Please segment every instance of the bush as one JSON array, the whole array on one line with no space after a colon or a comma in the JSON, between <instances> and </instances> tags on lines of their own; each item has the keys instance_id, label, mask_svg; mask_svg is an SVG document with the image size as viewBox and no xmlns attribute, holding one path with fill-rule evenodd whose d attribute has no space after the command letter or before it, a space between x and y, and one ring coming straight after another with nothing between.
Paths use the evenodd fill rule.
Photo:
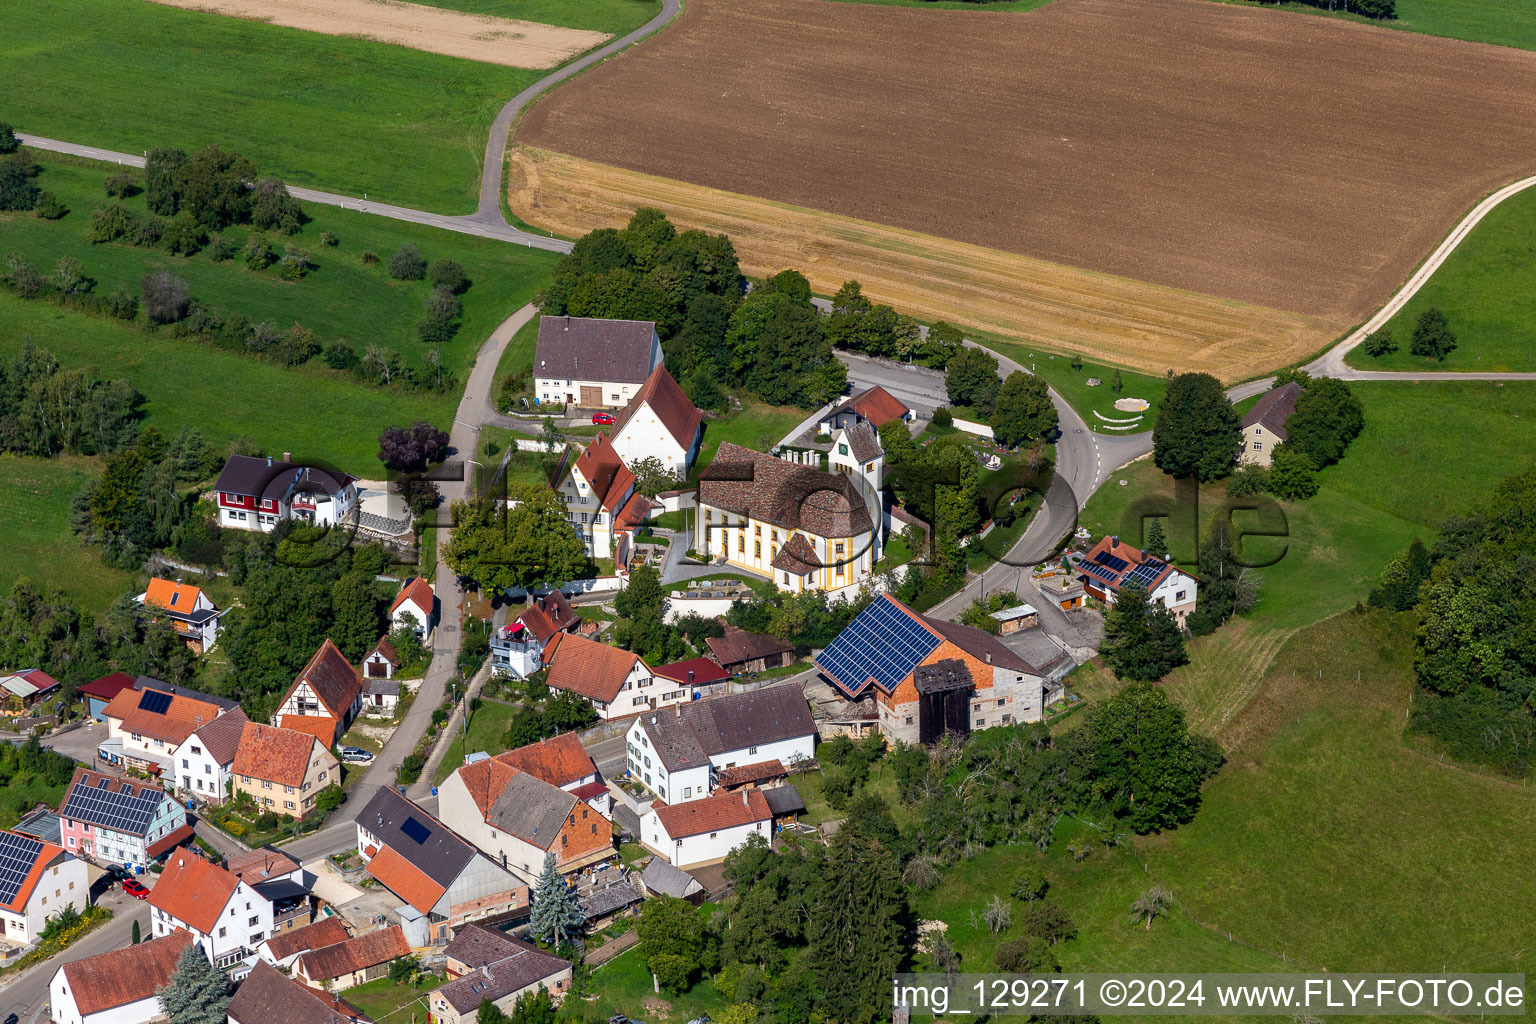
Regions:
<instances>
[{"instance_id":1,"label":"bush","mask_svg":"<svg viewBox=\"0 0 1536 1024\"><path fill-rule=\"evenodd\" d=\"M455 261L448 259L440 259L433 262L426 271L427 281L436 288L443 288L454 294L462 293L469 286L469 280L463 267Z\"/></svg>"},{"instance_id":2,"label":"bush","mask_svg":"<svg viewBox=\"0 0 1536 1024\"><path fill-rule=\"evenodd\" d=\"M1368 335L1363 341L1363 348L1367 355L1377 358L1390 354L1397 351L1398 346L1391 330L1384 327Z\"/></svg>"},{"instance_id":3,"label":"bush","mask_svg":"<svg viewBox=\"0 0 1536 1024\"><path fill-rule=\"evenodd\" d=\"M107 177L103 183L106 194L114 198L128 198L138 194L141 190L138 178L133 174L126 172L119 172Z\"/></svg>"},{"instance_id":4,"label":"bush","mask_svg":"<svg viewBox=\"0 0 1536 1024\"><path fill-rule=\"evenodd\" d=\"M15 135L13 128L9 123L0 122L0 154L10 154L16 152L20 145L19 139Z\"/></svg>"},{"instance_id":5,"label":"bush","mask_svg":"<svg viewBox=\"0 0 1536 1024\"><path fill-rule=\"evenodd\" d=\"M1264 467L1254 464L1245 464L1236 469L1228 478L1226 484L1227 495L1235 497L1252 497L1267 489L1268 474Z\"/></svg>"},{"instance_id":6,"label":"bush","mask_svg":"<svg viewBox=\"0 0 1536 1024\"><path fill-rule=\"evenodd\" d=\"M454 319L433 314L429 312L418 324L417 329L419 340L427 344L440 344L450 341L457 332L458 324Z\"/></svg>"},{"instance_id":7,"label":"bush","mask_svg":"<svg viewBox=\"0 0 1536 1024\"><path fill-rule=\"evenodd\" d=\"M6 257L7 277L19 296L25 299L35 298L41 291L45 283L43 277L25 258L18 254L10 254Z\"/></svg>"},{"instance_id":8,"label":"bush","mask_svg":"<svg viewBox=\"0 0 1536 1024\"><path fill-rule=\"evenodd\" d=\"M87 241L93 244L105 243L133 237L137 234L138 227L137 220L133 213L120 204L115 203L93 211L90 217L86 234Z\"/></svg>"},{"instance_id":9,"label":"bush","mask_svg":"<svg viewBox=\"0 0 1536 1024\"><path fill-rule=\"evenodd\" d=\"M187 213L182 212L163 224L159 241L161 247L167 251L179 255L190 256L201 250L207 238L207 234L200 224Z\"/></svg>"},{"instance_id":10,"label":"bush","mask_svg":"<svg viewBox=\"0 0 1536 1024\"><path fill-rule=\"evenodd\" d=\"M155 274L145 276L141 282L141 292L146 313L152 323L162 324L176 322L186 316L190 303L189 289L186 281L171 274L167 271L161 271Z\"/></svg>"},{"instance_id":11,"label":"bush","mask_svg":"<svg viewBox=\"0 0 1536 1024\"><path fill-rule=\"evenodd\" d=\"M38 193L35 210L38 217L50 220L58 220L65 216L69 210L56 195L51 192L43 191Z\"/></svg>"},{"instance_id":12,"label":"bush","mask_svg":"<svg viewBox=\"0 0 1536 1024\"><path fill-rule=\"evenodd\" d=\"M280 276L286 281L299 281L315 266L311 260L309 252L289 244L285 247L285 251L280 261Z\"/></svg>"},{"instance_id":13,"label":"bush","mask_svg":"<svg viewBox=\"0 0 1536 1024\"><path fill-rule=\"evenodd\" d=\"M207 247L210 258L216 262L224 262L230 260L240 251L240 247L231 239L224 236L215 235L210 238Z\"/></svg>"},{"instance_id":14,"label":"bush","mask_svg":"<svg viewBox=\"0 0 1536 1024\"><path fill-rule=\"evenodd\" d=\"M129 241L133 244L146 247L153 247L158 245L166 229L166 220L157 216L149 216L138 222L134 236Z\"/></svg>"},{"instance_id":15,"label":"bush","mask_svg":"<svg viewBox=\"0 0 1536 1024\"><path fill-rule=\"evenodd\" d=\"M265 178L258 180L252 192L251 221L254 226L263 230L274 230L289 235L297 233L303 224L304 216L300 204L288 192L284 183L274 178Z\"/></svg>"},{"instance_id":16,"label":"bush","mask_svg":"<svg viewBox=\"0 0 1536 1024\"><path fill-rule=\"evenodd\" d=\"M934 410L931 422L933 426L941 429L953 427L953 415L950 409L944 406L940 406Z\"/></svg>"},{"instance_id":17,"label":"bush","mask_svg":"<svg viewBox=\"0 0 1536 1024\"><path fill-rule=\"evenodd\" d=\"M107 297L105 309L110 316L121 320L130 321L136 318L139 305L138 299L124 289L120 288Z\"/></svg>"},{"instance_id":18,"label":"bush","mask_svg":"<svg viewBox=\"0 0 1536 1024\"><path fill-rule=\"evenodd\" d=\"M1042 869L1037 865L1030 865L1019 872L1014 881L1011 893L1017 899L1027 902L1037 900L1044 896L1049 884Z\"/></svg>"},{"instance_id":19,"label":"bush","mask_svg":"<svg viewBox=\"0 0 1536 1024\"><path fill-rule=\"evenodd\" d=\"M265 270L276 259L275 254L263 235L253 232L249 237L246 244L242 250L242 257L249 268L258 271Z\"/></svg>"},{"instance_id":20,"label":"bush","mask_svg":"<svg viewBox=\"0 0 1536 1024\"><path fill-rule=\"evenodd\" d=\"M337 237L333 232L325 231L320 234L319 240L322 247L335 247L339 244Z\"/></svg>"},{"instance_id":21,"label":"bush","mask_svg":"<svg viewBox=\"0 0 1536 1024\"><path fill-rule=\"evenodd\" d=\"M388 272L391 277L398 280L420 280L425 276L426 262L414 244L406 243L399 248L390 259L388 266Z\"/></svg>"},{"instance_id":22,"label":"bush","mask_svg":"<svg viewBox=\"0 0 1536 1024\"><path fill-rule=\"evenodd\" d=\"M1036 936L1026 936L1000 943L994 952L994 962L999 970L1009 973L1036 974L1053 973L1059 970L1060 966L1050 945Z\"/></svg>"},{"instance_id":23,"label":"bush","mask_svg":"<svg viewBox=\"0 0 1536 1024\"><path fill-rule=\"evenodd\" d=\"M371 251L366 250L360 254L360 261L366 265L375 265L379 263L379 257Z\"/></svg>"},{"instance_id":24,"label":"bush","mask_svg":"<svg viewBox=\"0 0 1536 1024\"><path fill-rule=\"evenodd\" d=\"M346 341L336 341L325 347L323 357L328 366L334 369L343 370L350 370L358 364L358 357L354 349Z\"/></svg>"},{"instance_id":25,"label":"bush","mask_svg":"<svg viewBox=\"0 0 1536 1024\"><path fill-rule=\"evenodd\" d=\"M0 161L0 210L29 210L34 208L38 198L40 189L30 180L32 176L27 166L16 157Z\"/></svg>"}]
</instances>

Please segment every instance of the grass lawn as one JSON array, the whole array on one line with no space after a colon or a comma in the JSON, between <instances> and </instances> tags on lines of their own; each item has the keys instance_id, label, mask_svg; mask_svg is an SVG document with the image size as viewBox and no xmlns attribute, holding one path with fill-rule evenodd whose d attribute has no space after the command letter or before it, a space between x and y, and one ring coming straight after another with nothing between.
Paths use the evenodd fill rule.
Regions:
<instances>
[{"instance_id":1,"label":"grass lawn","mask_svg":"<svg viewBox=\"0 0 1536 1024\"><path fill-rule=\"evenodd\" d=\"M661 10L660 0L415 0L431 6L496 17L510 18L621 35L640 26Z\"/></svg>"},{"instance_id":2,"label":"grass lawn","mask_svg":"<svg viewBox=\"0 0 1536 1024\"><path fill-rule=\"evenodd\" d=\"M375 1021L396 1021L408 1024L411 1014L407 1012L387 1016L421 999L419 1015L423 1019L427 1016L425 994L447 981L443 975L423 975L414 987L408 984L398 984L385 977L343 991L338 994Z\"/></svg>"},{"instance_id":3,"label":"grass lawn","mask_svg":"<svg viewBox=\"0 0 1536 1024\"><path fill-rule=\"evenodd\" d=\"M775 407L749 396L742 396L742 409L734 410L723 418L705 418L704 432L697 458L690 474L690 483L696 482L700 473L710 464L720 444L727 441L761 452L766 452L807 416L810 411L791 407Z\"/></svg>"},{"instance_id":4,"label":"grass lawn","mask_svg":"<svg viewBox=\"0 0 1536 1024\"><path fill-rule=\"evenodd\" d=\"M493 700L484 700L480 709L469 716L467 726L456 732L434 776L434 783L440 783L462 764L466 754L482 751L495 755L505 749L505 733L518 708Z\"/></svg>"},{"instance_id":5,"label":"grass lawn","mask_svg":"<svg viewBox=\"0 0 1536 1024\"><path fill-rule=\"evenodd\" d=\"M663 513L650 521L650 525L654 529L680 532L690 529L691 523L688 512L680 509L675 511Z\"/></svg>"},{"instance_id":6,"label":"grass lawn","mask_svg":"<svg viewBox=\"0 0 1536 1024\"><path fill-rule=\"evenodd\" d=\"M1525 866L1536 835L1536 791L1422 756L1400 741L1411 690L1412 625L1377 613L1362 617L1347 613L1300 632L1281 650L1255 701L1219 735L1228 750L1228 765L1205 787L1202 810L1192 823L1166 835L1136 841L1152 875L1173 890L1184 909L1217 930L1289 958L1290 966L1345 971L1519 971L1520 953L1535 937L1536 886Z\"/></svg>"},{"instance_id":7,"label":"grass lawn","mask_svg":"<svg viewBox=\"0 0 1536 1024\"><path fill-rule=\"evenodd\" d=\"M299 282L283 282L275 271L256 272L237 259L216 263L205 251L189 258L118 243L92 245L84 239L91 210L108 204L102 182L119 169L115 165L43 153L39 186L58 195L71 212L57 222L22 213L0 214L0 229L6 236L6 251L22 253L46 276L63 255L79 258L101 294L122 287L137 295L144 275L165 269L188 281L193 298L222 311L246 315L253 323L271 319L281 328L297 322L313 330L322 345L344 339L360 354L374 342L399 354L406 366L423 367L428 348L415 335L430 288L426 281L392 281L385 268L389 258L402 244L414 243L428 261L446 257L463 265L472 283L462 297L464 310L459 333L442 348L443 365L464 378L483 342L506 317L528 301L545 282L557 256L500 242L315 204L304 206L310 220L296 236L267 235L279 252L287 241L309 251L318 268ZM224 235L242 247L251 232L244 226L227 230ZM139 215L148 214L143 194L125 201ZM336 247L321 246L322 232L335 234ZM380 262L368 266L360 258L367 251L380 257ZM318 357L310 365L311 372L329 372Z\"/></svg>"},{"instance_id":8,"label":"grass lawn","mask_svg":"<svg viewBox=\"0 0 1536 1024\"><path fill-rule=\"evenodd\" d=\"M580 999L572 1004L579 1007L591 1006L595 1011L597 1019L607 1019L610 1014L623 1013L651 1021L663 1019L674 1022L686 1021L704 1015L719 1016L727 1005L710 978L704 977L688 992L678 996L654 994L652 976L645 964L639 946L628 950L593 971L586 988L597 996L591 1004ZM663 1000L672 1007L668 1014L657 1013L642 1004L655 999ZM700 912L707 913L709 908L707 904Z\"/></svg>"},{"instance_id":9,"label":"grass lawn","mask_svg":"<svg viewBox=\"0 0 1536 1024\"><path fill-rule=\"evenodd\" d=\"M1528 0L1397 0L1397 20L1383 22L1352 15L1333 13L1302 3L1286 2L1277 5L1284 9L1336 17L1405 31L1536 50L1536 19L1532 18ZM1235 0L1245 6L1257 6L1247 0Z\"/></svg>"},{"instance_id":10,"label":"grass lawn","mask_svg":"<svg viewBox=\"0 0 1536 1024\"><path fill-rule=\"evenodd\" d=\"M0 588L7 592L18 577L25 576L42 589L60 588L85 609L101 612L128 589L133 574L104 565L97 551L84 545L68 526L68 514L71 500L86 483L100 475L100 464L94 459L72 456L43 459L0 454L0 546L6 553L0 561Z\"/></svg>"},{"instance_id":11,"label":"grass lawn","mask_svg":"<svg viewBox=\"0 0 1536 1024\"><path fill-rule=\"evenodd\" d=\"M1130 433L1151 429L1166 388L1166 379L1085 360L1081 371L1072 369L1071 357L982 332L969 332L968 336L989 348L1009 357L1046 380L1083 419L1091 429L1111 433ZM1120 398L1140 398L1150 403L1138 423L1114 423L1110 421L1134 419L1139 413L1117 410L1113 404ZM1116 372L1120 374L1123 389L1117 393L1111 388ZM1103 382L1091 388L1085 383L1092 377ZM1129 428L1125 430L1108 430L1112 426Z\"/></svg>"},{"instance_id":12,"label":"grass lawn","mask_svg":"<svg viewBox=\"0 0 1536 1024\"><path fill-rule=\"evenodd\" d=\"M352 38L319 34L133 0L62 0L48 5L7 5L0 19L0 61L9 71L0 85L0 108L19 131L138 154L157 145L193 149L216 143L236 149L254 160L261 172L298 184L444 213L468 213L474 210L489 124L507 99L545 73L486 64Z\"/></svg>"},{"instance_id":13,"label":"grass lawn","mask_svg":"<svg viewBox=\"0 0 1536 1024\"><path fill-rule=\"evenodd\" d=\"M1348 364L1365 369L1416 370L1536 371L1536 306L1529 298L1536 290L1536 189L1529 189L1505 201L1490 212L1389 324L1399 351L1374 359L1359 346L1348 354ZM1443 362L1409 352L1412 334L1420 314L1432 306L1444 311L1459 344ZM1536 17L1529 20L1536 41Z\"/></svg>"}]
</instances>

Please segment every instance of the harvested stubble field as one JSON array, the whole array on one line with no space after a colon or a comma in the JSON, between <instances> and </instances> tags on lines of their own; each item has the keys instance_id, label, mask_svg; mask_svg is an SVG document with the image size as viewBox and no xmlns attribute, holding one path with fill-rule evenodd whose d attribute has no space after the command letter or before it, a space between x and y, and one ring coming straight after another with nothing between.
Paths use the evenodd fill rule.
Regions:
<instances>
[{"instance_id":1,"label":"harvested stubble field","mask_svg":"<svg viewBox=\"0 0 1536 1024\"><path fill-rule=\"evenodd\" d=\"M584 223L560 223L565 230L612 221L601 205L642 202L641 179L614 182L614 167L917 232L880 256L895 264L940 238L1260 307L1259 318L1287 309L1324 337L1374 310L1469 206L1490 189L1531 171L1536 152L1536 54L1279 12L1186 0L1059 0L1037 11L1006 16L792 0L693 0L674 28L551 93L530 110L517 132L520 143L610 166L540 169L547 181L589 176L597 198ZM1227 327L1192 341L1156 314L1127 317L1119 330L1181 355L1178 367L1255 372L1296 358L1296 332L1276 331L1257 356ZM1011 334L1048 340L1061 333L1032 296L1007 308ZM548 202L580 219L582 180ZM719 197L700 191L676 196L677 205L719 206ZM842 277L840 246L822 257L823 277ZM822 228L815 218L799 249L815 254ZM1163 356L1135 359L1110 356L1153 371L1167 368ZM1093 328L1072 347L1090 348ZM527 209L535 224L552 211Z\"/></svg>"},{"instance_id":2,"label":"harvested stubble field","mask_svg":"<svg viewBox=\"0 0 1536 1024\"><path fill-rule=\"evenodd\" d=\"M258 21L323 34L353 36L455 57L520 68L541 69L554 67L610 38L604 33L579 30L519 20L466 13L395 0L153 0L166 5Z\"/></svg>"}]
</instances>

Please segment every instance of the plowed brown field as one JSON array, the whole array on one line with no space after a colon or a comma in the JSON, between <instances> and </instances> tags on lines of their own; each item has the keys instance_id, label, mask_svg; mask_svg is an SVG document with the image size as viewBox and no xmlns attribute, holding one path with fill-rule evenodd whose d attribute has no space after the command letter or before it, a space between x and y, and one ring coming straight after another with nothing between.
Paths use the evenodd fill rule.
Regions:
<instances>
[{"instance_id":1,"label":"plowed brown field","mask_svg":"<svg viewBox=\"0 0 1536 1024\"><path fill-rule=\"evenodd\" d=\"M763 276L791 266L803 271L817 291L830 294L849 278L860 280L867 295L914 315L992 331L1054 349L1090 353L1113 363L1159 375L1168 368L1208 371L1225 380L1239 380L1262 370L1300 360L1330 342L1346 324L1073 268L1016 254L633 172L517 145L511 152L509 203L521 219L575 237L597 227L621 227L639 205L662 209L680 226L730 234L746 273Z\"/></svg>"},{"instance_id":2,"label":"plowed brown field","mask_svg":"<svg viewBox=\"0 0 1536 1024\"><path fill-rule=\"evenodd\" d=\"M939 11L803 0L690 0L682 20L660 36L552 92L528 111L517 141L617 167L1164 286L1307 315L1327 325L1355 322L1380 304L1464 211L1490 189L1536 169L1536 53L1413 35L1303 15L1187 0L1060 0L1028 15ZM1165 328L1156 318L1125 327L1155 337ZM803 247L819 244L812 226Z\"/></svg>"}]
</instances>

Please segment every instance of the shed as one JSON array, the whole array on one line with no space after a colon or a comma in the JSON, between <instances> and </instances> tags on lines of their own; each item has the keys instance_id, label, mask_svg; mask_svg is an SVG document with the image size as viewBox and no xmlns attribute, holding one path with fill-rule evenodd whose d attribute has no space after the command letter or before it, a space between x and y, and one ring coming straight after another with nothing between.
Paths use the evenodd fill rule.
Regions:
<instances>
[{"instance_id":1,"label":"shed","mask_svg":"<svg viewBox=\"0 0 1536 1024\"><path fill-rule=\"evenodd\" d=\"M1000 623L1000 633L1006 635L1024 629L1038 627L1039 623L1038 611L1030 604L1025 603L1017 606L992 613L992 617Z\"/></svg>"},{"instance_id":2,"label":"shed","mask_svg":"<svg viewBox=\"0 0 1536 1024\"><path fill-rule=\"evenodd\" d=\"M707 896L705 888L696 878L659 857L652 857L640 876L640 883L647 896L654 898L668 896L686 900L696 906L701 905Z\"/></svg>"}]
</instances>

